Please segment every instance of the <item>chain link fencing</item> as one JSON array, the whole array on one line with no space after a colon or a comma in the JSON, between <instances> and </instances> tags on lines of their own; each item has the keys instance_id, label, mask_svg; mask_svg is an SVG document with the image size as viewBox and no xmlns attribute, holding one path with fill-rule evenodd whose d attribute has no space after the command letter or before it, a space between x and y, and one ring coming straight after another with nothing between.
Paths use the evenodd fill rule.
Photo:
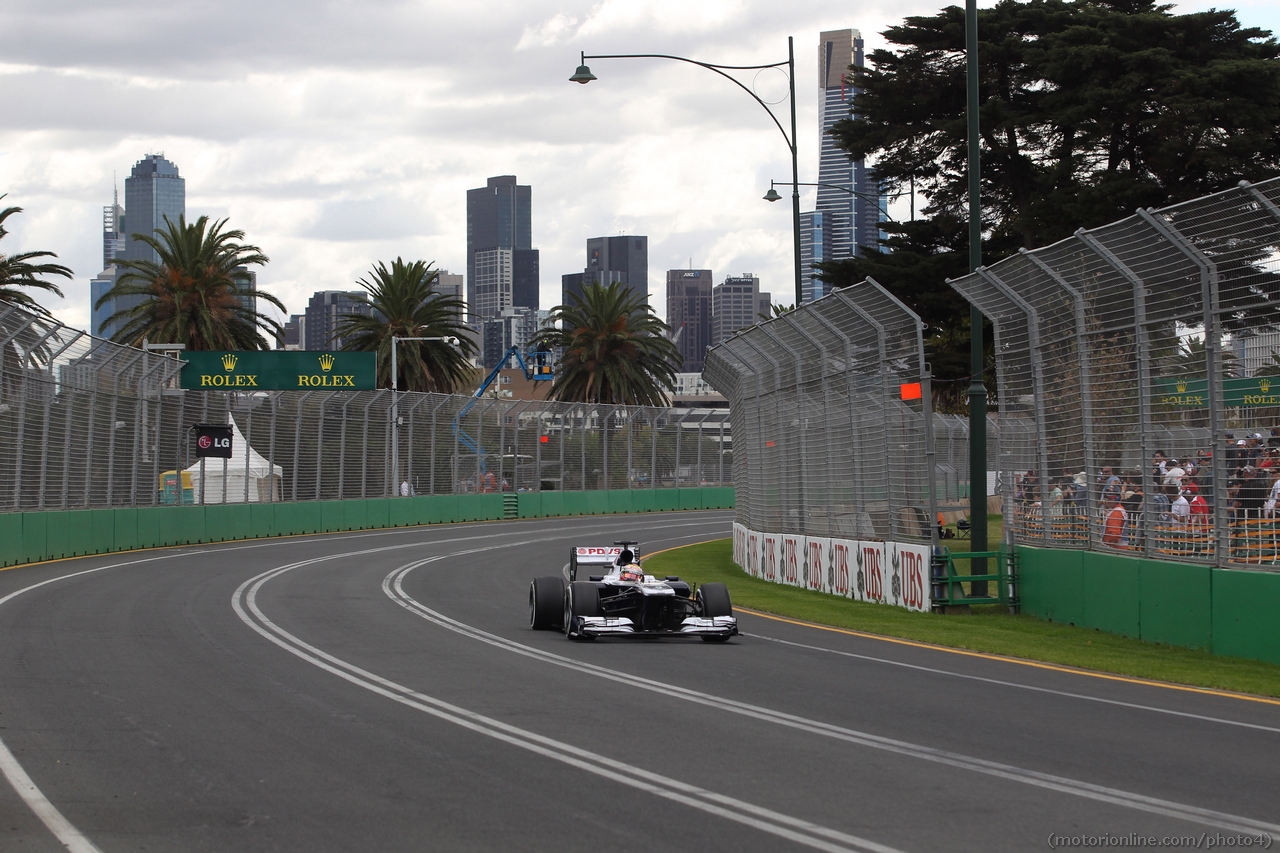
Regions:
<instances>
[{"instance_id":1,"label":"chain link fencing","mask_svg":"<svg viewBox=\"0 0 1280 853\"><path fill-rule=\"evenodd\" d=\"M920 319L870 278L739 333L708 351L704 377L729 399L734 438L733 476L738 523L753 531L862 540L930 542L935 529L934 519L948 502L957 504L968 495L967 428L953 419L932 416ZM935 488L930 474L931 462L941 474ZM934 433L943 436L935 458Z\"/></svg>"},{"instance_id":2,"label":"chain link fencing","mask_svg":"<svg viewBox=\"0 0 1280 853\"><path fill-rule=\"evenodd\" d=\"M635 489L731 485L734 447L726 411L712 408L656 408L483 398L460 417L471 396L388 391L263 391L250 393L181 390L177 379L184 362L171 356L106 342L10 303L0 303L0 506L1 512L165 504L316 500L506 491ZM234 424L232 458L197 460L189 433L193 423ZM167 472L174 488L163 488ZM185 470L192 487L183 488Z\"/></svg>"},{"instance_id":3,"label":"chain link fencing","mask_svg":"<svg viewBox=\"0 0 1280 853\"><path fill-rule=\"evenodd\" d=\"M1280 359L1280 180L1237 188L1159 210L1148 210L1035 251L1025 251L949 283L994 323L1001 424L1021 423L1017 440L1007 427L1000 459L1000 484L1009 534L1025 544L1113 551L1217 565L1280 564L1280 519L1275 509L1280 487L1280 405Z\"/></svg>"}]
</instances>

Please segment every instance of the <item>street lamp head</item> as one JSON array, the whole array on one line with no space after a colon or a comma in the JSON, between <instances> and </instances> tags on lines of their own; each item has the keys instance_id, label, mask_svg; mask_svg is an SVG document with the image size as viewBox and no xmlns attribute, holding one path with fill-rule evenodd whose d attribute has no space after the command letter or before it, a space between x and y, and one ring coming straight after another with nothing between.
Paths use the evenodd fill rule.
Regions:
<instances>
[{"instance_id":1,"label":"street lamp head","mask_svg":"<svg viewBox=\"0 0 1280 853\"><path fill-rule=\"evenodd\" d=\"M775 188L771 187L767 193L763 197L764 200L771 202L775 202L781 199L781 195L777 193Z\"/></svg>"},{"instance_id":2,"label":"street lamp head","mask_svg":"<svg viewBox=\"0 0 1280 853\"><path fill-rule=\"evenodd\" d=\"M585 84L597 79L592 73L587 65L583 64L578 66L576 72L568 79L572 82L576 82L581 84Z\"/></svg>"}]
</instances>

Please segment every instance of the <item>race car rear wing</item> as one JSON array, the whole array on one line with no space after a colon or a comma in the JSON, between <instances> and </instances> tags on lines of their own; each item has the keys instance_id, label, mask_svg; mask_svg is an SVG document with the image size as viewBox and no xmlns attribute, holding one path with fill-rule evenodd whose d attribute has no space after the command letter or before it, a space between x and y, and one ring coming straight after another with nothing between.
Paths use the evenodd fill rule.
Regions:
<instances>
[{"instance_id":1,"label":"race car rear wing","mask_svg":"<svg viewBox=\"0 0 1280 853\"><path fill-rule=\"evenodd\" d=\"M632 541L620 541L611 546L576 546L570 548L569 573L569 581L576 581L578 566L590 566L611 567L615 565L623 550L628 548L635 555L635 559L639 559L640 554L639 543Z\"/></svg>"}]
</instances>

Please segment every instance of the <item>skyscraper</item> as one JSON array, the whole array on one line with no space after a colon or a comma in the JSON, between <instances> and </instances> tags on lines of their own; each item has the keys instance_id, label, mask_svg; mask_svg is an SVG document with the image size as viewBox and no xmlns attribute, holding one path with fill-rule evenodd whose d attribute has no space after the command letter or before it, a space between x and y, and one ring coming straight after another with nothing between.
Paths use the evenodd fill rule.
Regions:
<instances>
[{"instance_id":1,"label":"skyscraper","mask_svg":"<svg viewBox=\"0 0 1280 853\"><path fill-rule=\"evenodd\" d=\"M641 297L648 299L647 237L642 235L589 238L587 242L587 265L584 271L589 280L605 284L616 281L627 285Z\"/></svg>"},{"instance_id":2,"label":"skyscraper","mask_svg":"<svg viewBox=\"0 0 1280 853\"><path fill-rule=\"evenodd\" d=\"M347 292L339 291L321 291L313 294L306 308L302 343L308 351L338 351L344 342L344 338L329 340L339 326L342 316L351 314L371 315L372 307L360 297L366 296L364 291Z\"/></svg>"},{"instance_id":3,"label":"skyscraper","mask_svg":"<svg viewBox=\"0 0 1280 853\"><path fill-rule=\"evenodd\" d=\"M467 190L467 300L472 322L500 315L503 307L538 308L538 251L531 246L531 186L517 184L515 175L489 177L486 187ZM498 290L489 292L483 302L477 290L477 253L504 249L508 254L506 278L497 282L486 280L486 286ZM496 256L486 256L486 263L492 265Z\"/></svg>"},{"instance_id":4,"label":"skyscraper","mask_svg":"<svg viewBox=\"0 0 1280 853\"><path fill-rule=\"evenodd\" d=\"M185 180L180 177L178 168L161 154L148 154L134 166L129 177L125 181L125 214L127 218L128 236L125 242L123 258L158 262L159 258L155 251L132 235L137 234L152 236L157 229L165 229L165 218L175 223L185 214Z\"/></svg>"},{"instance_id":5,"label":"skyscraper","mask_svg":"<svg viewBox=\"0 0 1280 853\"><path fill-rule=\"evenodd\" d=\"M815 263L844 259L860 254L860 246L877 246L885 204L878 187L871 179L863 161L851 161L847 153L838 147L830 132L834 124L850 115L850 103L855 92L847 77L849 66L862 67L864 62L864 42L858 30L847 29L820 33L819 49L819 184L816 203L812 214L802 214L802 284L805 302L825 296L827 286L813 275Z\"/></svg>"},{"instance_id":6,"label":"skyscraper","mask_svg":"<svg viewBox=\"0 0 1280 853\"><path fill-rule=\"evenodd\" d=\"M666 301L667 322L676 338L676 345L683 358L683 365L680 370L687 373L701 373L704 367L705 351L712 343L712 295L713 285L712 270L667 270Z\"/></svg>"},{"instance_id":7,"label":"skyscraper","mask_svg":"<svg viewBox=\"0 0 1280 853\"><path fill-rule=\"evenodd\" d=\"M759 278L749 272L736 276L727 276L723 282L712 289L712 333L713 345L717 345L733 335L737 331L761 321L759 315L762 305L769 305L770 294L762 294L759 287Z\"/></svg>"},{"instance_id":8,"label":"skyscraper","mask_svg":"<svg viewBox=\"0 0 1280 853\"><path fill-rule=\"evenodd\" d=\"M100 308L95 307L99 298L114 286L119 271L112 262L117 259L159 262L158 254L146 244L134 238L134 234L153 235L156 230L164 228L166 218L175 223L185 214L185 183L176 166L161 154L149 154L135 164L125 182L125 207L121 210L117 198L110 207L104 208L103 248L104 254L104 271L92 280L90 285L93 334L109 338L116 332L116 325L106 323L112 314L141 303L145 297L139 296L111 300Z\"/></svg>"}]
</instances>

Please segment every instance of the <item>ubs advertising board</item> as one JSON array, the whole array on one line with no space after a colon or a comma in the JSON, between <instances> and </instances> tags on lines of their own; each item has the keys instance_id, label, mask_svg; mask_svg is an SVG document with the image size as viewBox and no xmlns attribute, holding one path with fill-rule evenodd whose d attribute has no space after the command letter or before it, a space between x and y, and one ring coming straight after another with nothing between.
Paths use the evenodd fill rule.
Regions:
<instances>
[{"instance_id":1,"label":"ubs advertising board","mask_svg":"<svg viewBox=\"0 0 1280 853\"><path fill-rule=\"evenodd\" d=\"M219 351L183 352L182 357L187 362L181 372L180 385L185 390L303 390L322 389L373 390L376 386L376 354L369 352L261 351L223 352Z\"/></svg>"},{"instance_id":2,"label":"ubs advertising board","mask_svg":"<svg viewBox=\"0 0 1280 853\"><path fill-rule=\"evenodd\" d=\"M931 609L929 578L930 546L911 543L850 540L799 535L757 532L735 522L733 529L733 560L752 576L772 582L801 587L866 602L895 605L926 613Z\"/></svg>"}]
</instances>

